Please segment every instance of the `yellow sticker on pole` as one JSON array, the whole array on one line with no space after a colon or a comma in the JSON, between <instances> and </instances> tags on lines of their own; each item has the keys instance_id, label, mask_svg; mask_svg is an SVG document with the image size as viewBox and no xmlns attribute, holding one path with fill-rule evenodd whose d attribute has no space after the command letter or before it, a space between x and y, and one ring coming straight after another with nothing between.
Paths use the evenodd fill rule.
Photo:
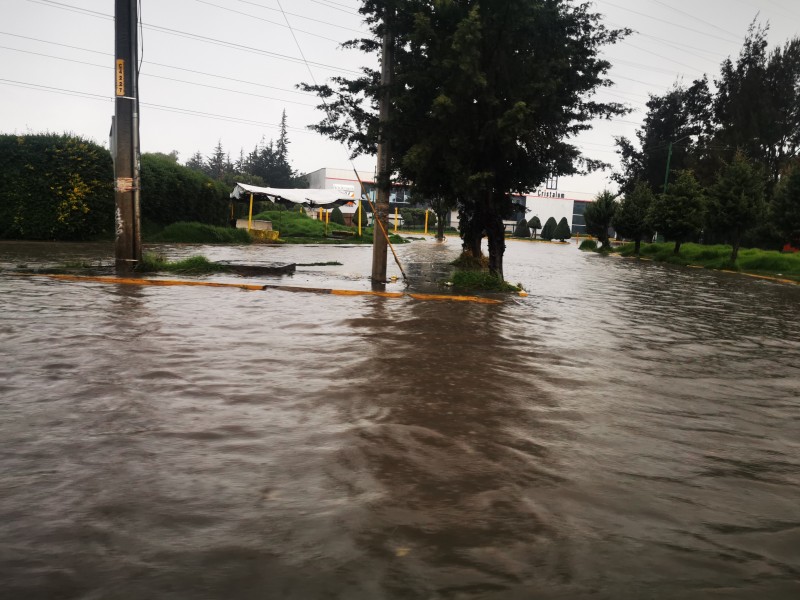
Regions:
<instances>
[{"instance_id":1,"label":"yellow sticker on pole","mask_svg":"<svg viewBox=\"0 0 800 600\"><path fill-rule=\"evenodd\" d=\"M124 59L116 59L116 96L125 96L125 63Z\"/></svg>"}]
</instances>

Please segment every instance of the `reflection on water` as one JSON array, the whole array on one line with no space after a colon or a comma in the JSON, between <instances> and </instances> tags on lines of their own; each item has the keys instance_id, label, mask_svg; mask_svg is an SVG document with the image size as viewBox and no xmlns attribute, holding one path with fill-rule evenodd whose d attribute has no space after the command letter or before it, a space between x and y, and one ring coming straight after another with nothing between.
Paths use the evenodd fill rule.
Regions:
<instances>
[{"instance_id":1,"label":"reflection on water","mask_svg":"<svg viewBox=\"0 0 800 600\"><path fill-rule=\"evenodd\" d=\"M572 246L510 242L506 278L524 283L531 296L495 306L339 297L207 288L131 288L13 276L0 277L0 591L8 598L448 598L797 598L800 593L800 328L800 288L726 275L581 254ZM301 268L283 283L367 288L370 247L202 248L211 259L313 262L338 260L342 266ZM107 246L2 244L0 266L105 258ZM425 241L398 248L417 280L457 255L458 243ZM198 249L167 246L161 250L176 258Z\"/></svg>"}]
</instances>

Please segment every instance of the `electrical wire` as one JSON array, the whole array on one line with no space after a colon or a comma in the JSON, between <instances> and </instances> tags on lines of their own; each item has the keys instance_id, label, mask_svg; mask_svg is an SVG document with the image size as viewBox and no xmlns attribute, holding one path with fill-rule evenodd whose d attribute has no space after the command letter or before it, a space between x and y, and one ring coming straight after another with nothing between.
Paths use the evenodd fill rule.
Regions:
<instances>
[{"instance_id":1,"label":"electrical wire","mask_svg":"<svg viewBox=\"0 0 800 600\"><path fill-rule=\"evenodd\" d=\"M239 50L253 54L262 55L298 64L302 61L294 57L242 44L231 42L172 28L142 23L143 28L152 30L167 34ZM27 0L28 2L78 13L109 20L113 20L113 16L108 14L50 0ZM312 61L307 61L315 66L338 72L360 74L360 71Z\"/></svg>"},{"instance_id":2,"label":"electrical wire","mask_svg":"<svg viewBox=\"0 0 800 600\"><path fill-rule=\"evenodd\" d=\"M607 0L596 0L598 1L622 10L657 21L695 33L701 34L706 37L710 37L724 41L729 43L733 41L740 41L739 39L733 40L724 38L699 30L694 29L689 27L641 12L616 4Z\"/></svg>"},{"instance_id":3,"label":"electrical wire","mask_svg":"<svg viewBox=\"0 0 800 600\"><path fill-rule=\"evenodd\" d=\"M148 73L142 73L142 76L190 85L232 93L297 105L311 107L315 107L316 104L283 99L239 90L190 81ZM85 65L112 71L113 67L89 62L20 49L0 45L0 49L4 49L67 62ZM155 64L153 63L144 63L147 64Z\"/></svg>"},{"instance_id":4,"label":"electrical wire","mask_svg":"<svg viewBox=\"0 0 800 600\"><path fill-rule=\"evenodd\" d=\"M209 118L248 125L253 125L280 130L281 124L269 123L227 115L223 115L172 106L142 102L140 105L159 110ZM28 89L81 97L109 102L116 98L105 95L32 83L0 78L0 84ZM299 133L311 135L317 135L302 128L288 127L286 128Z\"/></svg>"},{"instance_id":5,"label":"electrical wire","mask_svg":"<svg viewBox=\"0 0 800 600\"><path fill-rule=\"evenodd\" d=\"M276 90L287 93L305 96L311 96L308 92L274 86L257 82L250 81L188 68L151 61L143 61L143 64L156 66L200 75L210 77ZM95 50L33 37L20 35L2 31L0 31L0 35L5 35L56 46L68 48L100 55L114 57L113 53ZM6 49L54 58L95 66L102 66L72 59L68 59L21 49L4 46L0 46ZM286 102L295 103L287 100ZM102 65L104 69L107 66Z\"/></svg>"}]
</instances>

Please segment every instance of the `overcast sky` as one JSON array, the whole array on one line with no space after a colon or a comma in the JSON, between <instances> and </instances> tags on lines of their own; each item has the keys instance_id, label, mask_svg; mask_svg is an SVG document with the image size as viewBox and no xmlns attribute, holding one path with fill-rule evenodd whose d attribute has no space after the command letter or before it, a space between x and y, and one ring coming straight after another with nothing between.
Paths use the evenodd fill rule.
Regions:
<instances>
[{"instance_id":1,"label":"overcast sky","mask_svg":"<svg viewBox=\"0 0 800 600\"><path fill-rule=\"evenodd\" d=\"M325 167L349 168L347 149L305 129L320 118L315 97L295 90L297 82L315 80L320 83L335 75L351 75L369 59L358 52L338 49L340 43L363 32L357 0L279 0L234 0L141 0L143 28L143 62L140 81L142 152L177 150L183 163L197 150L208 156L219 140L235 160L241 148L247 153L263 138L276 139L282 110L287 110L291 164L302 173ZM0 0L0 133L74 132L106 145L113 107L114 2L110 0ZM724 57L738 55L748 24L756 17L770 24L770 48L798 35L800 4L789 0L597 0L595 6L611 27L627 26L638 32L605 53L614 66L609 75L617 85L599 94L600 98L625 102L635 111L621 119L597 123L593 131L581 136L579 144L587 155L617 165L612 138L633 135L643 116L648 93L662 94L678 79L688 83L707 72L712 82ZM560 180L559 189L570 197L589 198L607 185L608 173ZM356 160L357 168L372 172L375 159L366 156ZM311 74L301 59L300 50L311 63ZM296 44L286 18L298 39Z\"/></svg>"}]
</instances>

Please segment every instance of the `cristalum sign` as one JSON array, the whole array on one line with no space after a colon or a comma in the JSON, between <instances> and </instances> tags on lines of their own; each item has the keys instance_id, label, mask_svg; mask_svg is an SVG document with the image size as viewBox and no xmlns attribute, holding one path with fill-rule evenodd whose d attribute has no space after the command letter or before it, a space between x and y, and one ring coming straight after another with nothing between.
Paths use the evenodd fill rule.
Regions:
<instances>
[{"instance_id":1,"label":"cristalum sign","mask_svg":"<svg viewBox=\"0 0 800 600\"><path fill-rule=\"evenodd\" d=\"M116 96L125 96L125 68L124 63L126 62L122 59L116 59Z\"/></svg>"}]
</instances>

